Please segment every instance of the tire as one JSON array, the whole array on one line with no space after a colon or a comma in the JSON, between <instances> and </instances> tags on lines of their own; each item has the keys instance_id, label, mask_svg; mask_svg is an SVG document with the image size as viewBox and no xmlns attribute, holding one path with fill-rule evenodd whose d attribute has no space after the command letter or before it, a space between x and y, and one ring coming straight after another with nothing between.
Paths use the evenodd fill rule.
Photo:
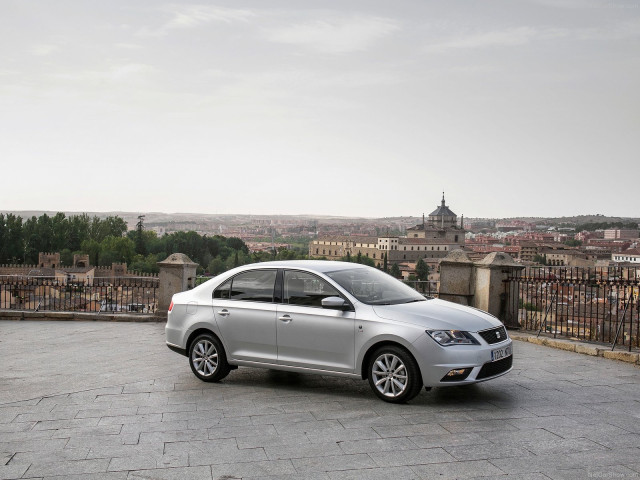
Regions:
<instances>
[{"instance_id":1,"label":"tire","mask_svg":"<svg viewBox=\"0 0 640 480\"><path fill-rule=\"evenodd\" d=\"M368 379L372 390L381 400L392 403L404 403L409 401L421 392L423 384L419 369L415 360L407 351L397 346L390 345L381 347L374 352L368 367Z\"/></svg>"},{"instance_id":2,"label":"tire","mask_svg":"<svg viewBox=\"0 0 640 480\"><path fill-rule=\"evenodd\" d=\"M216 382L221 380L227 376L231 369L226 359L226 355L223 347L220 341L214 336L210 334L201 334L195 338L191 344L189 351L189 363L194 375L204 382Z\"/></svg>"}]
</instances>

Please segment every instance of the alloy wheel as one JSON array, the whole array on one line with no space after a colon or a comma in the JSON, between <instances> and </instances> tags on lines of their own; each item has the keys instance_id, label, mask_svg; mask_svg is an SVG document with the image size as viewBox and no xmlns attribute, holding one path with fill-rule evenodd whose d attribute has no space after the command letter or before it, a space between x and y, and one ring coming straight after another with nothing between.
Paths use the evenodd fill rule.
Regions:
<instances>
[{"instance_id":1,"label":"alloy wheel","mask_svg":"<svg viewBox=\"0 0 640 480\"><path fill-rule=\"evenodd\" d=\"M192 362L194 367L197 372L204 377L212 376L218 367L218 352L214 344L210 341L206 339L201 339L195 346L192 351Z\"/></svg>"},{"instance_id":2,"label":"alloy wheel","mask_svg":"<svg viewBox=\"0 0 640 480\"><path fill-rule=\"evenodd\" d=\"M400 396L406 390L408 378L407 370L401 359L396 355L389 353L385 353L377 357L373 363L371 373L375 387L380 393L386 397L394 398Z\"/></svg>"}]
</instances>

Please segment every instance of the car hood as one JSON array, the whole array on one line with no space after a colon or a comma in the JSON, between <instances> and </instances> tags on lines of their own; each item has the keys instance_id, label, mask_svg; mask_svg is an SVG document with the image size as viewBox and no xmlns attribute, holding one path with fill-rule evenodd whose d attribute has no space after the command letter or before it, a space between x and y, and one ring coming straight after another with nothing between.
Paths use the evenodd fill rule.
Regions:
<instances>
[{"instance_id":1,"label":"car hood","mask_svg":"<svg viewBox=\"0 0 640 480\"><path fill-rule=\"evenodd\" d=\"M432 299L427 301L404 304L379 306L372 307L376 314L382 318L420 326L426 329L459 330L475 332L503 325L498 319L488 313L469 307L438 299Z\"/></svg>"}]
</instances>

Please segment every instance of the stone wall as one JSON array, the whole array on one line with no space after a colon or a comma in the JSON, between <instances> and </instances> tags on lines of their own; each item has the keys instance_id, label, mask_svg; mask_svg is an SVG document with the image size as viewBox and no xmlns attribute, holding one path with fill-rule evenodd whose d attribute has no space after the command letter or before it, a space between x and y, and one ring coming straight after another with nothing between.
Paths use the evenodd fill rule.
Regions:
<instances>
[{"instance_id":1,"label":"stone wall","mask_svg":"<svg viewBox=\"0 0 640 480\"><path fill-rule=\"evenodd\" d=\"M0 264L0 275L27 275L30 270L38 268L36 265L9 264L8 264Z\"/></svg>"},{"instance_id":2,"label":"stone wall","mask_svg":"<svg viewBox=\"0 0 640 480\"><path fill-rule=\"evenodd\" d=\"M439 297L445 300L474 307L492 314L504 322L506 326L511 326L512 319L508 318L508 311L507 307L513 299L507 298L510 293L505 283L509 275L525 267L515 262L508 254L500 252L491 253L479 262L474 262L462 251L454 251L441 261L440 268L440 276Z\"/></svg>"}]
</instances>

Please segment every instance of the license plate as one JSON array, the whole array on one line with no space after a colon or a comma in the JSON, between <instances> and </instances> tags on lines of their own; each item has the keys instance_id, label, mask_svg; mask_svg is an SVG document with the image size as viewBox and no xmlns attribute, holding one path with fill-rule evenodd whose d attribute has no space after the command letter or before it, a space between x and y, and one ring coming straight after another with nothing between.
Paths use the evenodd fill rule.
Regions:
<instances>
[{"instance_id":1,"label":"license plate","mask_svg":"<svg viewBox=\"0 0 640 480\"><path fill-rule=\"evenodd\" d=\"M512 345L510 345L505 347L491 351L491 361L493 362L499 360L500 360L509 356L512 355Z\"/></svg>"}]
</instances>

